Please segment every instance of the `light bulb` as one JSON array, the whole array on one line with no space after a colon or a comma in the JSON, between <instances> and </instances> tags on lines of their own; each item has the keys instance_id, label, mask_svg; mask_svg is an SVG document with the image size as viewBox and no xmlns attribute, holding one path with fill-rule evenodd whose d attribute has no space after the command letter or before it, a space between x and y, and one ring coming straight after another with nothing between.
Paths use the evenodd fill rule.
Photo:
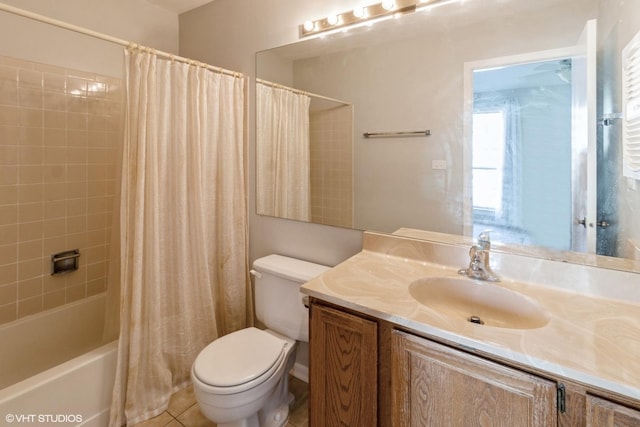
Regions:
<instances>
[{"instance_id":1,"label":"light bulb","mask_svg":"<svg viewBox=\"0 0 640 427\"><path fill-rule=\"evenodd\" d=\"M383 0L381 4L382 8L386 10L392 10L395 6L395 2L392 0Z\"/></svg>"},{"instance_id":2,"label":"light bulb","mask_svg":"<svg viewBox=\"0 0 640 427\"><path fill-rule=\"evenodd\" d=\"M331 25L336 25L338 22L338 16L336 15L329 15L327 18L327 22Z\"/></svg>"},{"instance_id":3,"label":"light bulb","mask_svg":"<svg viewBox=\"0 0 640 427\"><path fill-rule=\"evenodd\" d=\"M313 30L315 26L313 22L311 21L305 21L303 25L303 28L307 31L309 31Z\"/></svg>"},{"instance_id":4,"label":"light bulb","mask_svg":"<svg viewBox=\"0 0 640 427\"><path fill-rule=\"evenodd\" d=\"M362 6L354 8L353 13L354 16L358 18L363 18L365 15L365 11L364 7L360 7Z\"/></svg>"}]
</instances>

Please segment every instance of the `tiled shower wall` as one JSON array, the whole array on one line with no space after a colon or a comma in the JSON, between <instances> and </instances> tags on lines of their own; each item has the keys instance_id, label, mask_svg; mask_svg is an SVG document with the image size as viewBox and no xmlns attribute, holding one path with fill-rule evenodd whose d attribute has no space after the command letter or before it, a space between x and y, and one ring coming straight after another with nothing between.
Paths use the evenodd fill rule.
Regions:
<instances>
[{"instance_id":1,"label":"tiled shower wall","mask_svg":"<svg viewBox=\"0 0 640 427\"><path fill-rule=\"evenodd\" d=\"M79 300L105 291L115 180L115 157L121 139L122 85L119 79L4 57L0 57L0 324ZM73 249L80 249L79 270L61 275L51 276L51 254Z\"/></svg>"},{"instance_id":2,"label":"tiled shower wall","mask_svg":"<svg viewBox=\"0 0 640 427\"><path fill-rule=\"evenodd\" d=\"M312 222L344 227L352 227L353 221L353 107L349 105L330 109L310 112L311 206Z\"/></svg>"}]
</instances>

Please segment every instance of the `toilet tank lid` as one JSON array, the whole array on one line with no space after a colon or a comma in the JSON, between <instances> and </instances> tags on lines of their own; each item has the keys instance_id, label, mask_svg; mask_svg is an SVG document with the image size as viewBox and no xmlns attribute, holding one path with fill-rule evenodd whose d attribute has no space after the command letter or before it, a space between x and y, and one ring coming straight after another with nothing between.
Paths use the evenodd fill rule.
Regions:
<instances>
[{"instance_id":1,"label":"toilet tank lid","mask_svg":"<svg viewBox=\"0 0 640 427\"><path fill-rule=\"evenodd\" d=\"M259 272L272 274L284 278L295 281L306 282L320 275L330 269L330 267L284 256L273 254L254 260L253 267Z\"/></svg>"}]
</instances>

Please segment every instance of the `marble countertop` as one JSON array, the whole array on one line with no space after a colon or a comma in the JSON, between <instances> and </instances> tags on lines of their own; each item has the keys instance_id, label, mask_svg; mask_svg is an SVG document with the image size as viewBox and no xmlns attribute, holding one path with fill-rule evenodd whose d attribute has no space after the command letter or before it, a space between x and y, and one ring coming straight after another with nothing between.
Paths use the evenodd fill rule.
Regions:
<instances>
[{"instance_id":1,"label":"marble countertop","mask_svg":"<svg viewBox=\"0 0 640 427\"><path fill-rule=\"evenodd\" d=\"M462 318L449 317L416 301L409 293L409 284L416 279L428 277L460 277L457 272L466 253L449 246L427 245L403 238L366 235L363 251L302 286L302 292L328 302L394 323L425 336L443 340L547 373L635 399L640 400L640 302L635 297L624 299L594 291L586 293L572 287L571 282L576 273L568 270L561 286L550 285L543 280L535 282L502 276L501 281L493 285L513 290L534 300L548 312L550 319L545 326L534 329L510 329L474 324ZM596 281L611 279L625 282L621 286L640 287L637 275L615 276L615 272L593 272L599 274ZM457 254L451 257L451 263L434 262L433 254L443 251ZM561 267L553 273L553 280L563 277ZM580 272L582 279L586 273L574 266L568 266ZM529 266L535 270L539 265L532 261ZM606 283L601 286L616 287L615 283ZM528 279L541 277L530 274Z\"/></svg>"}]
</instances>

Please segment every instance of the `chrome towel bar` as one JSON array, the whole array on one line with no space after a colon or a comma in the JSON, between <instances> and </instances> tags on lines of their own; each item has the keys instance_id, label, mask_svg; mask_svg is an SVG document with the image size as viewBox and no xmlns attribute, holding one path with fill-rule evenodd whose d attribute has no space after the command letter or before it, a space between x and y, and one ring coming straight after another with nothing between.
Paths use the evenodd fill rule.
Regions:
<instances>
[{"instance_id":1,"label":"chrome towel bar","mask_svg":"<svg viewBox=\"0 0 640 427\"><path fill-rule=\"evenodd\" d=\"M383 137L406 136L427 136L431 135L431 130L426 130L422 131L411 131L389 132L367 132L363 133L364 138L377 137Z\"/></svg>"}]
</instances>

